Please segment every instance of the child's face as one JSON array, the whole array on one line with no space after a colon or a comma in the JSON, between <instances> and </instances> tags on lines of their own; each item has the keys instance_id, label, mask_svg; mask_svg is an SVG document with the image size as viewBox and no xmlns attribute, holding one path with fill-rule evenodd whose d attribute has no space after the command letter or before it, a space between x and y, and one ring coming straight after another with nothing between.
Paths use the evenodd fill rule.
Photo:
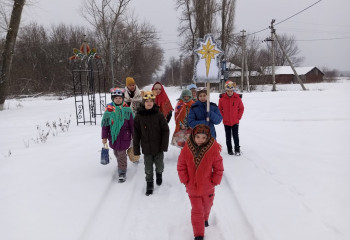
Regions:
<instances>
[{"instance_id":1,"label":"child's face","mask_svg":"<svg viewBox=\"0 0 350 240\"><path fill-rule=\"evenodd\" d=\"M185 96L183 97L184 101L187 101L191 98L189 96Z\"/></svg>"},{"instance_id":2,"label":"child's face","mask_svg":"<svg viewBox=\"0 0 350 240\"><path fill-rule=\"evenodd\" d=\"M199 146L200 146L206 142L207 140L207 135L202 133L201 134L197 134L195 135L195 139L194 139L196 144Z\"/></svg>"},{"instance_id":3,"label":"child's face","mask_svg":"<svg viewBox=\"0 0 350 240\"><path fill-rule=\"evenodd\" d=\"M154 104L153 100L151 99L147 99L145 102L145 107L147 110L152 109L152 108Z\"/></svg>"},{"instance_id":4,"label":"child's face","mask_svg":"<svg viewBox=\"0 0 350 240\"><path fill-rule=\"evenodd\" d=\"M232 90L226 90L227 95L231 97L232 96L234 91Z\"/></svg>"},{"instance_id":5,"label":"child's face","mask_svg":"<svg viewBox=\"0 0 350 240\"><path fill-rule=\"evenodd\" d=\"M192 95L192 96L195 100L197 96L196 95L196 89L191 89Z\"/></svg>"},{"instance_id":6,"label":"child's face","mask_svg":"<svg viewBox=\"0 0 350 240\"><path fill-rule=\"evenodd\" d=\"M127 86L128 90L132 91L131 92L135 90L136 86L135 84L131 84Z\"/></svg>"},{"instance_id":7,"label":"child's face","mask_svg":"<svg viewBox=\"0 0 350 240\"><path fill-rule=\"evenodd\" d=\"M198 99L200 102L204 102L207 101L207 94L205 93L200 93L198 97Z\"/></svg>"},{"instance_id":8,"label":"child's face","mask_svg":"<svg viewBox=\"0 0 350 240\"><path fill-rule=\"evenodd\" d=\"M123 98L119 96L115 96L117 97L114 97L113 102L117 105L118 105L122 104L123 100Z\"/></svg>"},{"instance_id":9,"label":"child's face","mask_svg":"<svg viewBox=\"0 0 350 240\"><path fill-rule=\"evenodd\" d=\"M161 92L161 85L157 84L156 84L153 89L154 93L156 96L160 94Z\"/></svg>"}]
</instances>

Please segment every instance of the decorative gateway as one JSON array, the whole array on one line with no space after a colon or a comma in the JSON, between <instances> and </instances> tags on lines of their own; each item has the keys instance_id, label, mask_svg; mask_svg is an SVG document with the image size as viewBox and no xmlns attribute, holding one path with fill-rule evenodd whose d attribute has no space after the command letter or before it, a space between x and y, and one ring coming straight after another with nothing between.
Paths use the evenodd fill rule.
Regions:
<instances>
[{"instance_id":1,"label":"decorative gateway","mask_svg":"<svg viewBox=\"0 0 350 240\"><path fill-rule=\"evenodd\" d=\"M74 55L69 58L72 72L73 87L75 103L77 124L78 126L80 123L84 124L88 123L96 125L96 115L102 116L106 105L106 78L104 72L103 63L102 59L97 52L96 48L90 48L86 41L84 41L79 49L75 48L73 50Z\"/></svg>"},{"instance_id":2,"label":"decorative gateway","mask_svg":"<svg viewBox=\"0 0 350 240\"><path fill-rule=\"evenodd\" d=\"M206 34L204 39L197 39L197 47L193 51L197 57L194 68L194 81L199 82L204 82L208 83L213 82L219 82L221 74L220 61L221 55L222 57L223 52L217 42L213 38L212 34Z\"/></svg>"}]
</instances>

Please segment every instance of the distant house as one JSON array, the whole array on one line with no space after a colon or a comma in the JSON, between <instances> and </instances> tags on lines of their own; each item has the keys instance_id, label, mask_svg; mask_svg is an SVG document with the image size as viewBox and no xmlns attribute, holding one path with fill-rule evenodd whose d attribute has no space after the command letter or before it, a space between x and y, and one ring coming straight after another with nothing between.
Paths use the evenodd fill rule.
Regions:
<instances>
[{"instance_id":1,"label":"distant house","mask_svg":"<svg viewBox=\"0 0 350 240\"><path fill-rule=\"evenodd\" d=\"M323 80L324 73L317 68L318 67L312 66L314 67L295 67L295 69L300 78L303 82L304 83L309 83L322 82ZM291 67L289 66L276 66L275 69L275 77L276 83L282 83L286 84L291 83L298 83L297 77L295 75ZM272 78L272 67L267 67L262 71L262 75L267 76Z\"/></svg>"},{"instance_id":2,"label":"distant house","mask_svg":"<svg viewBox=\"0 0 350 240\"><path fill-rule=\"evenodd\" d=\"M309 83L322 82L323 80L324 73L316 67L295 67L296 71L303 83ZM275 66L275 81L280 84L299 83L291 67L289 66ZM255 71L249 71L249 79L250 85L272 84L272 67L266 67L259 72ZM229 79L235 82L239 85L241 80L241 71L231 71L229 75ZM244 76L244 83L246 80Z\"/></svg>"}]
</instances>

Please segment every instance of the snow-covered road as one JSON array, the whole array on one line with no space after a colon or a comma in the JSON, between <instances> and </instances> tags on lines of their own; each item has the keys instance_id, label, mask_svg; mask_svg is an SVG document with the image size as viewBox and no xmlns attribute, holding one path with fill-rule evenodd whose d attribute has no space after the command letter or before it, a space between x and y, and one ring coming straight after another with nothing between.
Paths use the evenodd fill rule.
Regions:
<instances>
[{"instance_id":1,"label":"snow-covered road","mask_svg":"<svg viewBox=\"0 0 350 240\"><path fill-rule=\"evenodd\" d=\"M7 110L0 113L0 239L13 240L83 240L138 239L163 240L193 239L190 218L190 203L184 187L178 180L176 165L180 149L170 146L165 156L164 185L155 187L153 196L145 196L145 178L143 160L138 164L128 163L127 182L120 184L113 177L116 170L116 161L114 157L108 166L99 165L99 151L101 147L100 126L75 126L73 99L57 100L39 99L7 100ZM346 80L335 83L307 85L310 90L305 92L297 90L295 85L285 86L277 92L262 92L244 93L243 100L246 109L240 125L240 137L243 155L239 157L229 156L226 152L223 124L216 126L218 142L222 144L225 171L222 184L216 188L216 196L209 221L210 226L206 230L206 239L225 240L237 239L242 240L346 240L350 239L348 224L350 217L350 192L347 184L350 180L349 144L350 140L350 84ZM36 126L71 116L72 123L68 132L49 137L46 143L34 143L31 139L37 136ZM166 88L173 105L180 92L178 88ZM212 95L212 102L218 102L218 93ZM169 125L172 133L174 129L173 118Z\"/></svg>"}]
</instances>

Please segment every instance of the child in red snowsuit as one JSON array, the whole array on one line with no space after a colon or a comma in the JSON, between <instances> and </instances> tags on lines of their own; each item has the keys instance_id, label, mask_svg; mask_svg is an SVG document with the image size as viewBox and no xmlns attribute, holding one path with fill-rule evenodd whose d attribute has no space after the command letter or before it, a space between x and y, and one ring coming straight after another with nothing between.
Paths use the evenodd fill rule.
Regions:
<instances>
[{"instance_id":1,"label":"child in red snowsuit","mask_svg":"<svg viewBox=\"0 0 350 240\"><path fill-rule=\"evenodd\" d=\"M188 195L192 206L191 215L191 219L195 240L203 239L205 230L205 226L209 226L208 220L215 194L215 186L220 184L223 174L223 160L220 154L221 150L221 146L216 141L210 134L210 127L204 124L199 124L194 128L190 137L187 141L179 156L177 167L178 173L181 183L185 184Z\"/></svg>"},{"instance_id":2,"label":"child in red snowsuit","mask_svg":"<svg viewBox=\"0 0 350 240\"><path fill-rule=\"evenodd\" d=\"M219 109L221 114L223 118L223 123L225 128L226 138L226 143L229 156L234 154L238 156L240 155L240 151L239 136L238 132L239 128L239 121L241 120L244 110L244 106L240 97L237 93L234 92L235 87L235 83L231 81L227 81L225 84L225 88L226 92L220 95L219 104ZM233 153L232 145L231 136L233 136L235 153Z\"/></svg>"}]
</instances>

